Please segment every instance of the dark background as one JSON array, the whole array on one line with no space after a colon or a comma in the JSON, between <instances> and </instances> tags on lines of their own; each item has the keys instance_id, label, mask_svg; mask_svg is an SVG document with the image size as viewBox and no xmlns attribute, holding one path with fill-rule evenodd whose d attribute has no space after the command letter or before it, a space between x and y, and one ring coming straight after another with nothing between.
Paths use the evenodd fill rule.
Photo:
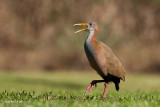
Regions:
<instances>
[{"instance_id":1,"label":"dark background","mask_svg":"<svg viewBox=\"0 0 160 107\"><path fill-rule=\"evenodd\" d=\"M130 72L160 72L160 0L0 0L0 70L23 70L27 69L40 70L50 71L60 69L64 70L67 69L77 69L82 70L91 68L85 55L83 48L84 41L88 34L87 32L83 32L78 34L73 34L78 28L73 27L73 24L82 22L95 21L99 26L99 31L97 39L101 41L110 46L116 55L121 61L129 73Z\"/></svg>"}]
</instances>

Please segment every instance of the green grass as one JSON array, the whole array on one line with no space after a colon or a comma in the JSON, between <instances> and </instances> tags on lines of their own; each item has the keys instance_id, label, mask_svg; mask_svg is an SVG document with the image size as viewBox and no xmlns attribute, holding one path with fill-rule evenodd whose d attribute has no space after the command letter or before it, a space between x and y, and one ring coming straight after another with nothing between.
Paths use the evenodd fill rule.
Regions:
<instances>
[{"instance_id":1,"label":"green grass","mask_svg":"<svg viewBox=\"0 0 160 107\"><path fill-rule=\"evenodd\" d=\"M68 107L105 107L107 106L120 107L124 106L129 107L156 107L160 106L160 75L134 74L128 74L126 77L126 82L121 82L120 87L120 91L118 92L115 91L114 84L109 84L106 97L104 100L102 96L104 85L103 83L98 84L97 89L93 89L87 96L84 96L84 92L89 83L94 79L102 79L94 72L87 72L83 71L79 72L70 72L55 72L51 73L37 72L10 72L6 73L2 72L0 74L0 106L4 107L7 106L21 107L26 106L33 107L31 106L40 107L38 106L47 107L51 106Z\"/></svg>"}]
</instances>

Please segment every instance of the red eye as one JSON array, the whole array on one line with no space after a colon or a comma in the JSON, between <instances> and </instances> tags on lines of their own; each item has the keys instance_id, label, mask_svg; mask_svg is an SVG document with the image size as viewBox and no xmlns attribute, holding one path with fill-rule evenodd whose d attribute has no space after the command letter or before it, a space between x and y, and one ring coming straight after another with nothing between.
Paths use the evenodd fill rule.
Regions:
<instances>
[{"instance_id":1,"label":"red eye","mask_svg":"<svg viewBox=\"0 0 160 107\"><path fill-rule=\"evenodd\" d=\"M90 26L92 26L92 23L89 23Z\"/></svg>"}]
</instances>

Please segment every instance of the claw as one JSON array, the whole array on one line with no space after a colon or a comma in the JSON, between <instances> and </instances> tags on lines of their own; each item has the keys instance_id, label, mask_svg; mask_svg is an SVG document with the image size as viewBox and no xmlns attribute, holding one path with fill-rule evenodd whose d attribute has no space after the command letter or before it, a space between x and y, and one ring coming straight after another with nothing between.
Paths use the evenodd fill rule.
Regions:
<instances>
[{"instance_id":1,"label":"claw","mask_svg":"<svg viewBox=\"0 0 160 107\"><path fill-rule=\"evenodd\" d=\"M90 93L91 91L93 87L93 86L92 84L89 90Z\"/></svg>"},{"instance_id":2,"label":"claw","mask_svg":"<svg viewBox=\"0 0 160 107\"><path fill-rule=\"evenodd\" d=\"M97 83L101 82L105 82L105 80L93 80L89 85L86 90L85 92L85 96L89 90L90 93L91 91L95 84L95 90L97 86Z\"/></svg>"},{"instance_id":3,"label":"claw","mask_svg":"<svg viewBox=\"0 0 160 107\"><path fill-rule=\"evenodd\" d=\"M97 84L95 84L95 90L97 88Z\"/></svg>"},{"instance_id":4,"label":"claw","mask_svg":"<svg viewBox=\"0 0 160 107\"><path fill-rule=\"evenodd\" d=\"M93 87L96 83L95 81L92 81L89 85L87 89L86 88L85 96L89 90L90 93Z\"/></svg>"},{"instance_id":5,"label":"claw","mask_svg":"<svg viewBox=\"0 0 160 107\"><path fill-rule=\"evenodd\" d=\"M91 86L91 85L90 83L85 93L85 96L89 90Z\"/></svg>"}]
</instances>

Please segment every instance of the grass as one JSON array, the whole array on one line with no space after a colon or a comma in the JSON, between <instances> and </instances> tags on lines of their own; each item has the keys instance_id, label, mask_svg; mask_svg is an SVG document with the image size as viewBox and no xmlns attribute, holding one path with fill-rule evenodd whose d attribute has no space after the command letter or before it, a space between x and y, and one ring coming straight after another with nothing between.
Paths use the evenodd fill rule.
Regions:
<instances>
[{"instance_id":1,"label":"grass","mask_svg":"<svg viewBox=\"0 0 160 107\"><path fill-rule=\"evenodd\" d=\"M26 106L33 107L31 106L40 107L38 106L45 107L53 106L66 107L105 107L107 106L120 107L124 106L129 107L156 107L160 106L160 75L134 74L128 74L126 78L126 82L121 82L120 87L120 91L116 92L113 83L109 84L106 97L104 100L102 96L104 86L103 83L98 84L97 89L93 89L91 93L84 97L84 92L89 83L94 79L101 79L96 73L92 72L86 72L80 71L82 72L55 72L51 73L39 72L0 72L0 106L4 107L9 106L21 107Z\"/></svg>"}]
</instances>

